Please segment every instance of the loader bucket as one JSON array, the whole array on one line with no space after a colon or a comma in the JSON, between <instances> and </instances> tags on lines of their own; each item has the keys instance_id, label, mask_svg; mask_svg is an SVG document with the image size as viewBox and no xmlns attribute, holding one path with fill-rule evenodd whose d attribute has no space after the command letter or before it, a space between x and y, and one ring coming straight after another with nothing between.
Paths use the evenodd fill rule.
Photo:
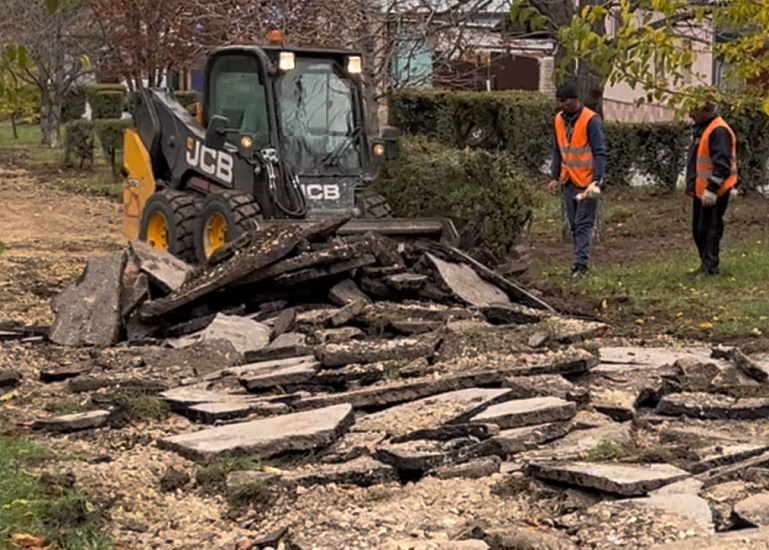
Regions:
<instances>
[{"instance_id":1,"label":"loader bucket","mask_svg":"<svg viewBox=\"0 0 769 550\"><path fill-rule=\"evenodd\" d=\"M409 240L422 239L438 241L454 246L458 243L459 236L454 224L450 219L442 218L389 218L387 219L352 219L342 226L336 233L341 236L364 234L370 232L400 240ZM304 220L268 220L259 222L259 227L266 227L276 225L293 225L318 223L318 219L306 219Z\"/></svg>"}]
</instances>

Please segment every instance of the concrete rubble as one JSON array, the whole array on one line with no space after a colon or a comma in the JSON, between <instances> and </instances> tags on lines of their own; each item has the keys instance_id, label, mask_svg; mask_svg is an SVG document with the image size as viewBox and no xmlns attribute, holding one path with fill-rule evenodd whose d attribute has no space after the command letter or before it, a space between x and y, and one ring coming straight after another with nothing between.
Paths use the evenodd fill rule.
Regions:
<instances>
[{"instance_id":1,"label":"concrete rubble","mask_svg":"<svg viewBox=\"0 0 769 550\"><path fill-rule=\"evenodd\" d=\"M338 220L302 227L285 226L248 234L198 270L132 242L127 253L108 259L99 282L91 263L83 278L57 301L58 318L50 339L64 347L92 346L75 360L49 363L34 376L0 372L0 392L33 384L82 399L88 410L70 415L39 411L28 426L51 433L107 433L120 429L124 395L150 396L174 412L174 428L145 435L164 454L203 465L246 455L256 463L224 474L219 489L230 495L257 491L275 508L249 517L251 535L260 530L275 548L367 547L302 542L319 536L308 518L291 523L298 498L327 503L329 518L364 499L364 510L430 483L479 488L473 505L456 504L456 516L474 517L465 523L447 516L440 528L417 522L401 529L372 521L349 537L369 537L379 530L386 534L370 547L443 548L687 548L688 539L702 541L697 550L708 548L718 531L745 529L745 540L756 540L756 529L769 526L765 511L769 481L769 439L756 436L756 424L769 418L769 377L766 362L735 349L640 347L603 344L608 325L562 316L536 296L449 247L428 243L401 243L372 234L353 237L337 236ZM509 511L509 518L485 524L476 512L486 501ZM346 518L326 522L348 532L357 520ZM105 296L100 304L85 299L86 291ZM261 547L254 544L223 546L222 550ZM725 484L742 484L726 499ZM427 511L433 505L429 494L422 497Z\"/></svg>"}]
</instances>

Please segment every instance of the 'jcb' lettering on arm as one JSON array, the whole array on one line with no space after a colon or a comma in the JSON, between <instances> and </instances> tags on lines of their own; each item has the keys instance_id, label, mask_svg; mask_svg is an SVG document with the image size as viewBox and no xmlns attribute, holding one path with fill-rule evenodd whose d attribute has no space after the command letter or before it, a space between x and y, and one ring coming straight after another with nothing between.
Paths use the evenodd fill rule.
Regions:
<instances>
[{"instance_id":1,"label":"'jcb' lettering on arm","mask_svg":"<svg viewBox=\"0 0 769 550\"><path fill-rule=\"evenodd\" d=\"M194 168L198 168L205 174L213 176L226 183L232 183L234 175L234 159L229 153L222 151L209 148L195 140L193 148L186 151L186 160L189 165Z\"/></svg>"}]
</instances>

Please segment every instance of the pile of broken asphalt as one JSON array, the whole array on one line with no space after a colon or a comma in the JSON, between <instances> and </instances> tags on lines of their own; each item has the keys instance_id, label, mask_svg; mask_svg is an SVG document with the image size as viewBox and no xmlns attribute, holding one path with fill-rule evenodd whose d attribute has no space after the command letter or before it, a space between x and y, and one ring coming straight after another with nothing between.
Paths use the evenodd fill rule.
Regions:
<instances>
[{"instance_id":1,"label":"pile of broken asphalt","mask_svg":"<svg viewBox=\"0 0 769 550\"><path fill-rule=\"evenodd\" d=\"M345 240L326 225L312 234L289 228L241 242L200 271L133 242L128 251L92 260L80 280L55 300L57 319L49 340L6 330L0 384L3 412L24 430L62 450L87 450L90 459L74 473L91 494L112 485L105 472L132 471L108 499L117 539L126 547L247 549L254 548L470 548L653 548L664 549L769 548L769 364L760 357L747 357L736 349L635 348L602 343L606 325L563 317L509 281L497 279L472 261L435 246L411 247L372 236ZM222 495L209 496L188 471L235 455L254 459L247 468L230 470L220 490L226 495L259 494L247 507L228 505ZM121 398L127 395L155 396L174 413L155 423L133 424ZM52 403L72 397L86 411L59 415ZM195 510L193 518L170 517L174 507Z\"/></svg>"}]
</instances>

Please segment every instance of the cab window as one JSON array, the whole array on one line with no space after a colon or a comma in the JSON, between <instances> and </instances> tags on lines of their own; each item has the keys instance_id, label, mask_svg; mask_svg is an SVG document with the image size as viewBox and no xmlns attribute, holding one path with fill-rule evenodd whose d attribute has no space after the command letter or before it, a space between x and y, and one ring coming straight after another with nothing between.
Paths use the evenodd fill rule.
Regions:
<instances>
[{"instance_id":1,"label":"cab window","mask_svg":"<svg viewBox=\"0 0 769 550\"><path fill-rule=\"evenodd\" d=\"M240 134L230 134L227 139L234 142L239 141L239 135L250 135L255 138L263 138L254 141L267 143L269 134L269 122L264 84L261 80L257 61L254 57L246 55L227 55L218 59L212 67L209 84L209 116L220 115L229 118L231 128L240 130Z\"/></svg>"}]
</instances>

